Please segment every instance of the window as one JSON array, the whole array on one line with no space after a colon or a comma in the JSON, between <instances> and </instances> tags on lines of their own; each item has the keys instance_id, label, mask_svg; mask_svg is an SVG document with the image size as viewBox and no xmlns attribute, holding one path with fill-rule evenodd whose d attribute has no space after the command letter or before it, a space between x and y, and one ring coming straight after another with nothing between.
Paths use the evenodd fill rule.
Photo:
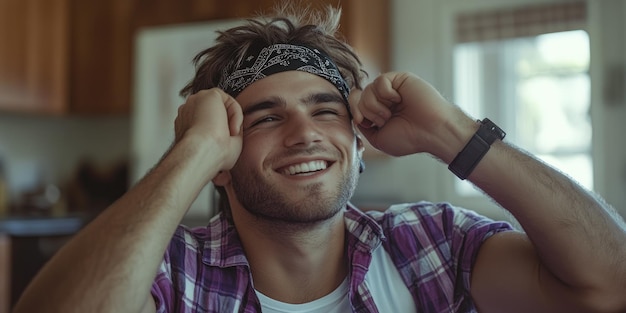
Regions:
<instances>
[{"instance_id":1,"label":"window","mask_svg":"<svg viewBox=\"0 0 626 313\"><path fill-rule=\"evenodd\" d=\"M457 17L457 42L454 48L454 101L469 114L478 118L489 117L502 127L507 133L507 139L571 176L586 188L593 189L593 172L591 152L590 88L589 69L590 50L588 33L578 27L584 19L584 5L568 3L543 7L464 15ZM468 182L456 181L455 191L462 196L472 196L478 194Z\"/></svg>"}]
</instances>

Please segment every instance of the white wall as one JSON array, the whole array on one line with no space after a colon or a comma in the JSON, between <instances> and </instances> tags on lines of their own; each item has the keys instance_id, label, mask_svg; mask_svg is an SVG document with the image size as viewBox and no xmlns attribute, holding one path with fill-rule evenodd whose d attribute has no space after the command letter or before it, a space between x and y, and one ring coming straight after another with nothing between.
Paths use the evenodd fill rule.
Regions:
<instances>
[{"instance_id":1,"label":"white wall","mask_svg":"<svg viewBox=\"0 0 626 313\"><path fill-rule=\"evenodd\" d=\"M218 20L213 22L149 28L143 29L136 34L135 43L135 72L133 111L131 119L131 182L136 182L146 174L159 160L171 145L174 139L174 123L179 107L186 100L179 95L179 90L186 85L196 72L191 60L199 53L214 43L218 30L230 28L242 24L237 20ZM210 184L201 191L196 200L191 206L186 216L190 218L207 219L216 212L216 201L214 197L213 186Z\"/></svg>"},{"instance_id":2,"label":"white wall","mask_svg":"<svg viewBox=\"0 0 626 313\"><path fill-rule=\"evenodd\" d=\"M591 61L592 93L592 120L594 128L595 162L597 191L624 216L626 216L626 86L625 80L626 60L626 25L624 18L626 11L626 0L611 0L593 1L589 0L590 17ZM608 87L618 91L619 96L615 98L604 93ZM611 74L615 68L621 68L621 73L617 77Z\"/></svg>"},{"instance_id":3,"label":"white wall","mask_svg":"<svg viewBox=\"0 0 626 313\"><path fill-rule=\"evenodd\" d=\"M358 205L369 206L378 206L398 202L411 202L419 200L438 201L443 200L437 188L441 183L438 167L446 166L425 155L394 158L366 160L366 170L362 175L356 192L353 198L353 202ZM431 1L393 0L391 13L392 45L391 49L392 69L404 70L417 73L428 81L434 82L438 81L437 70L437 55L436 32L432 29L436 19L433 15L435 4Z\"/></svg>"},{"instance_id":4,"label":"white wall","mask_svg":"<svg viewBox=\"0 0 626 313\"><path fill-rule=\"evenodd\" d=\"M591 67L592 87L592 121L594 128L594 144L595 189L621 212L626 217L626 141L623 137L626 133L626 102L624 98L608 103L601 92L608 82L605 76L608 69L617 65L626 66L626 28L623 21L626 11L626 0L588 0L589 11L588 16L592 55ZM471 9L501 7L503 1L489 0L392 0L392 66L394 70L404 70L414 72L429 81L444 94L451 97L452 27L449 21L452 8L466 7ZM447 170L446 166L428 157L413 156L404 158L368 161L368 165L354 199L354 203L366 203L371 199L382 197L383 202L398 201L412 201L424 199L434 201L463 200L452 197L451 182L454 178ZM464 206L498 218L508 217L495 207L484 208L477 202L454 202L454 204ZM550 2L545 0L514 0L503 4L533 4ZM617 89L626 90L623 79ZM562 0L549 0L556 3Z\"/></svg>"}]
</instances>

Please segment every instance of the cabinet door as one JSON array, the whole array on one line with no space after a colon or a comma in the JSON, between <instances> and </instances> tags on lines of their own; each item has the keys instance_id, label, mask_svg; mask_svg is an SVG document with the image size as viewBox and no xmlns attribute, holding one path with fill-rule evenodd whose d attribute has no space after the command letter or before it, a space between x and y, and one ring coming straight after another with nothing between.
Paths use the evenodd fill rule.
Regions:
<instances>
[{"instance_id":1,"label":"cabinet door","mask_svg":"<svg viewBox=\"0 0 626 313\"><path fill-rule=\"evenodd\" d=\"M10 289L11 273L10 268L11 252L10 237L6 234L0 233L0 313L8 313L10 308L10 297L11 299Z\"/></svg>"},{"instance_id":2,"label":"cabinet door","mask_svg":"<svg viewBox=\"0 0 626 313\"><path fill-rule=\"evenodd\" d=\"M70 86L69 113L83 115L125 115L129 113L131 100L132 35L133 31L130 26L134 1L126 0L71 0L71 27L69 31L70 41Z\"/></svg>"},{"instance_id":3,"label":"cabinet door","mask_svg":"<svg viewBox=\"0 0 626 313\"><path fill-rule=\"evenodd\" d=\"M67 0L0 0L0 110L5 110L34 113L62 113L67 102L67 91L68 87L67 74L68 59L67 55L68 5Z\"/></svg>"}]
</instances>

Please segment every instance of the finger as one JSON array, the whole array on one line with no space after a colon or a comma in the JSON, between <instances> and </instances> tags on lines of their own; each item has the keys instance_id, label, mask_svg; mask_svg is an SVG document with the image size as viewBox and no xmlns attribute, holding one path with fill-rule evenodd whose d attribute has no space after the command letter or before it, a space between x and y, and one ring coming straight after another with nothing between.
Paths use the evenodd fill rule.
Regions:
<instances>
[{"instance_id":1,"label":"finger","mask_svg":"<svg viewBox=\"0 0 626 313\"><path fill-rule=\"evenodd\" d=\"M243 113L241 107L237 101L233 97L226 95L228 97L224 103L228 119L230 135L232 136L236 136L241 134L243 123Z\"/></svg>"},{"instance_id":2,"label":"finger","mask_svg":"<svg viewBox=\"0 0 626 313\"><path fill-rule=\"evenodd\" d=\"M222 102L226 112L230 136L236 136L240 134L243 122L243 115L241 107L239 103L231 96L222 90L220 89L216 88L214 89L220 97L220 101Z\"/></svg>"},{"instance_id":3,"label":"finger","mask_svg":"<svg viewBox=\"0 0 626 313\"><path fill-rule=\"evenodd\" d=\"M353 88L350 93L348 100L349 109L354 121L356 124L360 124L363 120L364 117L359 108L359 103L361 98L362 92L362 90L354 88Z\"/></svg>"},{"instance_id":4,"label":"finger","mask_svg":"<svg viewBox=\"0 0 626 313\"><path fill-rule=\"evenodd\" d=\"M363 90L354 88L351 92L348 100L351 113L353 118L353 122L357 125L360 125L366 127L372 127L376 124L370 120L365 118L360 108L362 106L361 102Z\"/></svg>"},{"instance_id":5,"label":"finger","mask_svg":"<svg viewBox=\"0 0 626 313\"><path fill-rule=\"evenodd\" d=\"M390 107L394 104L399 103L403 100L400 94L394 87L389 77L382 75L374 80L372 84L374 93L376 98L380 103Z\"/></svg>"},{"instance_id":6,"label":"finger","mask_svg":"<svg viewBox=\"0 0 626 313\"><path fill-rule=\"evenodd\" d=\"M182 117L183 112L183 108L184 104L180 104L177 110L177 115L175 119L174 124L175 142L179 142L177 141L182 137L183 127L183 115Z\"/></svg>"},{"instance_id":7,"label":"finger","mask_svg":"<svg viewBox=\"0 0 626 313\"><path fill-rule=\"evenodd\" d=\"M379 129L375 127L365 127L361 125L357 125L359 130L359 131L372 146L376 147L376 134L378 133Z\"/></svg>"},{"instance_id":8,"label":"finger","mask_svg":"<svg viewBox=\"0 0 626 313\"><path fill-rule=\"evenodd\" d=\"M382 127L391 116L391 112L389 108L379 100L376 96L373 85L368 85L363 92L361 98L359 102L359 109L364 118L361 121L360 125L367 127L373 127L375 126Z\"/></svg>"},{"instance_id":9,"label":"finger","mask_svg":"<svg viewBox=\"0 0 626 313\"><path fill-rule=\"evenodd\" d=\"M359 124L365 127L383 127L393 114L396 105L402 101L401 95L394 87L391 80L392 77L387 75L381 75L374 80L371 84L367 86L364 93L361 97L362 107L361 109L365 118L366 119Z\"/></svg>"}]
</instances>

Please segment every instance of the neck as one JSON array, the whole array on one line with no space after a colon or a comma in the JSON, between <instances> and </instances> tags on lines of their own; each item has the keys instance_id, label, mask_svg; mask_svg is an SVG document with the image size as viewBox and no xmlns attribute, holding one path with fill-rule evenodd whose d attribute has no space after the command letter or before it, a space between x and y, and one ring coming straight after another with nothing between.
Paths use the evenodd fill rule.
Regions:
<instances>
[{"instance_id":1,"label":"neck","mask_svg":"<svg viewBox=\"0 0 626 313\"><path fill-rule=\"evenodd\" d=\"M236 225L246 225L237 229L249 262L254 281L255 289L269 297L279 301L290 303L305 303L319 298L328 294L338 287L345 278L348 270L347 259L345 253L345 226L342 210L331 219L311 225L300 225L279 223L263 220L248 214L237 214L233 217Z\"/></svg>"}]
</instances>

